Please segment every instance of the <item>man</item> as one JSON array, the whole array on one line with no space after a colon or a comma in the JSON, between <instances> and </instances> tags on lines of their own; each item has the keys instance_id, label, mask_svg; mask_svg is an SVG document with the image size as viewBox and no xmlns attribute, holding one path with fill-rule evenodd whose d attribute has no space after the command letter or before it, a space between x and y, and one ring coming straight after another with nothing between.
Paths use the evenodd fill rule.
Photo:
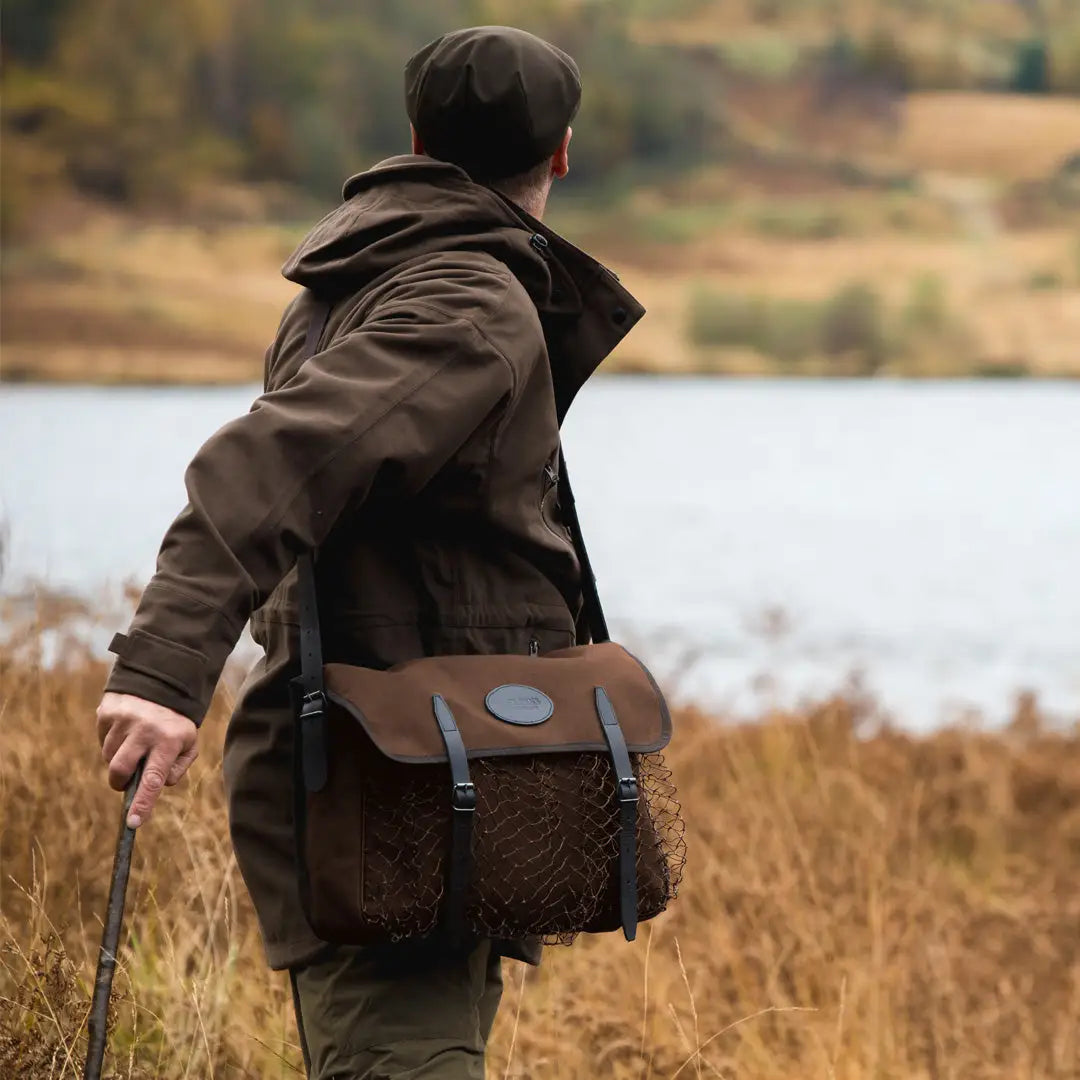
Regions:
<instances>
[{"instance_id":1,"label":"man","mask_svg":"<svg viewBox=\"0 0 1080 1080\"><path fill-rule=\"evenodd\" d=\"M189 502L168 532L128 634L113 639L117 660L97 717L111 786L122 788L142 756L148 760L129 823L145 823L163 786L176 783L196 757L196 731L226 659L250 615L253 637L267 652L248 677L226 736L225 769L233 841L273 968L290 970L306 1061L313 1077L478 1078L501 989L500 956L537 960L536 943L479 941L456 951L435 941L364 950L327 946L307 926L298 900L292 818L292 718L287 683L299 670L294 568L298 554L315 549L326 660L380 667L431 654L541 652L575 644L581 601L578 563L557 506L559 424L584 381L644 312L611 273L540 223L551 184L567 174L571 123L581 98L578 68L568 55L526 32L485 26L445 35L408 60L405 83L414 154L389 159L346 182L343 203L313 228L282 271L306 290L289 305L267 357L264 392L248 414L225 426L198 452L185 475ZM301 360L316 297L333 305L313 357Z\"/></svg>"}]
</instances>

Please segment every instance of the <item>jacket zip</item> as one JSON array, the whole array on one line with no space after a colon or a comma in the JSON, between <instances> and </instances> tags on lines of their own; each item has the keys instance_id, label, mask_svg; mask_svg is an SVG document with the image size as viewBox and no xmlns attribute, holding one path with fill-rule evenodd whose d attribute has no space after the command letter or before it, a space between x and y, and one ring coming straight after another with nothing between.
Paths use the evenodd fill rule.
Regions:
<instances>
[{"instance_id":1,"label":"jacket zip","mask_svg":"<svg viewBox=\"0 0 1080 1080\"><path fill-rule=\"evenodd\" d=\"M544 483L542 489L539 507L541 519L545 527L559 542L570 550L574 550L572 540L569 534L569 530L565 525L562 533L550 523L544 509L548 498L555 489L558 483L558 473L552 464L549 462L544 465L543 474Z\"/></svg>"}]
</instances>

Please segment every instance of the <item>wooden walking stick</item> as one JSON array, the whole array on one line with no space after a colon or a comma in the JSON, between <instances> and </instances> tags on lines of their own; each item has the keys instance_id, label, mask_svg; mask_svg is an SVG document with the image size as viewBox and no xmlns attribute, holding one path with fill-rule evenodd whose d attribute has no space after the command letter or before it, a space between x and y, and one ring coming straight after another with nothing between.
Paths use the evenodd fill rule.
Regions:
<instances>
[{"instance_id":1,"label":"wooden walking stick","mask_svg":"<svg viewBox=\"0 0 1080 1080\"><path fill-rule=\"evenodd\" d=\"M145 758L137 766L125 790L123 809L113 867L88 1026L88 1049L83 1075L84 1080L100 1080L107 1039L108 1010L124 911L126 891L130 872L135 834L135 830L127 826L127 815L143 774Z\"/></svg>"}]
</instances>

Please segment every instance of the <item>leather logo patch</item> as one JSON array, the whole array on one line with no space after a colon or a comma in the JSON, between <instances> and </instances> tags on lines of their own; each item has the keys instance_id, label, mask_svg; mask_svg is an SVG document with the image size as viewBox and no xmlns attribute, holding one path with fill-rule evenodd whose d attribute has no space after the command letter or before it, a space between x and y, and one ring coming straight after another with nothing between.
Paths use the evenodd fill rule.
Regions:
<instances>
[{"instance_id":1,"label":"leather logo patch","mask_svg":"<svg viewBox=\"0 0 1080 1080\"><path fill-rule=\"evenodd\" d=\"M514 684L507 684L496 688L486 696L485 703L487 710L495 717L505 722L520 725L535 725L548 720L554 712L554 705L551 699L541 691L529 686Z\"/></svg>"}]
</instances>

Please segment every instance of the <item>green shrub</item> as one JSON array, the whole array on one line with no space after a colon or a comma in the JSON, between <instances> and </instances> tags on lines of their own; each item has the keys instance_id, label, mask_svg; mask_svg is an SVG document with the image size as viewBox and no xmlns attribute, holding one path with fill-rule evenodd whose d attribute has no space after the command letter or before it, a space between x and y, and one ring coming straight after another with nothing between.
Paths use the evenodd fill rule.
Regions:
<instances>
[{"instance_id":1,"label":"green shrub","mask_svg":"<svg viewBox=\"0 0 1080 1080\"><path fill-rule=\"evenodd\" d=\"M699 285L690 296L688 334L692 343L703 348L751 350L773 362L778 372L866 376L888 370L912 375L947 372L951 374L1022 374L1026 372L972 367L977 359L977 344L969 329L950 313L945 285L937 274L927 273L913 279L906 302L891 312L873 285L853 280L824 299L779 298L723 292ZM715 355L702 358L715 367L719 362Z\"/></svg>"},{"instance_id":2,"label":"green shrub","mask_svg":"<svg viewBox=\"0 0 1080 1080\"><path fill-rule=\"evenodd\" d=\"M705 346L746 346L758 348L763 338L768 312L768 303L764 298L718 293L699 286L692 294L689 315L689 336L693 343Z\"/></svg>"},{"instance_id":3,"label":"green shrub","mask_svg":"<svg viewBox=\"0 0 1080 1080\"><path fill-rule=\"evenodd\" d=\"M868 284L855 282L842 288L824 303L821 313L821 348L825 355L838 358L850 357L856 359L860 373L873 374L883 366L888 356L888 341L884 306L878 293Z\"/></svg>"},{"instance_id":4,"label":"green shrub","mask_svg":"<svg viewBox=\"0 0 1080 1080\"><path fill-rule=\"evenodd\" d=\"M1049 189L1051 197L1058 206L1067 210L1080 209L1080 151L1070 155L1063 161L1049 182Z\"/></svg>"},{"instance_id":5,"label":"green shrub","mask_svg":"<svg viewBox=\"0 0 1080 1080\"><path fill-rule=\"evenodd\" d=\"M1032 272L1027 279L1027 287L1034 291L1050 291L1059 289L1064 287L1065 283L1064 277L1061 272L1053 268L1042 268Z\"/></svg>"},{"instance_id":6,"label":"green shrub","mask_svg":"<svg viewBox=\"0 0 1080 1080\"><path fill-rule=\"evenodd\" d=\"M947 291L943 279L935 273L924 273L915 278L911 284L908 298L901 314L902 330L920 333L939 333L946 329L949 321Z\"/></svg>"},{"instance_id":7,"label":"green shrub","mask_svg":"<svg viewBox=\"0 0 1080 1080\"><path fill-rule=\"evenodd\" d=\"M801 56L800 42L790 36L780 33L758 32L732 38L722 44L719 49L723 60L735 71L766 81L780 81L791 76L799 64Z\"/></svg>"},{"instance_id":8,"label":"green shrub","mask_svg":"<svg viewBox=\"0 0 1080 1080\"><path fill-rule=\"evenodd\" d=\"M821 303L792 299L769 299L764 297L719 293L699 287L693 294L690 302L689 337L694 344L709 347L748 348L776 361L785 369L789 369L819 353Z\"/></svg>"},{"instance_id":9,"label":"green shrub","mask_svg":"<svg viewBox=\"0 0 1080 1080\"><path fill-rule=\"evenodd\" d=\"M881 369L888 358L891 348L884 305L874 288L859 282L849 284L824 301L719 293L700 287L692 294L689 312L689 337L694 344L709 347L750 348L775 361L788 371L819 357L829 361L832 368L846 373L871 374Z\"/></svg>"},{"instance_id":10,"label":"green shrub","mask_svg":"<svg viewBox=\"0 0 1080 1080\"><path fill-rule=\"evenodd\" d=\"M777 299L770 303L767 310L758 347L759 351L775 359L784 368L789 370L817 355L821 350L821 303L796 299Z\"/></svg>"},{"instance_id":11,"label":"green shrub","mask_svg":"<svg viewBox=\"0 0 1080 1080\"><path fill-rule=\"evenodd\" d=\"M1000 361L987 361L976 365L973 374L980 378L991 378L1006 379L1023 378L1030 375L1031 371L1027 363L1022 360L1004 360Z\"/></svg>"},{"instance_id":12,"label":"green shrub","mask_svg":"<svg viewBox=\"0 0 1080 1080\"><path fill-rule=\"evenodd\" d=\"M1058 93L1080 94L1080 19L1070 28L1064 28L1054 33L1050 45L1050 78L1051 88Z\"/></svg>"},{"instance_id":13,"label":"green shrub","mask_svg":"<svg viewBox=\"0 0 1080 1080\"><path fill-rule=\"evenodd\" d=\"M901 41L887 27L878 27L872 31L861 44L859 50L859 67L865 73L883 81L899 90L909 90L912 80L912 75L908 58Z\"/></svg>"},{"instance_id":14,"label":"green shrub","mask_svg":"<svg viewBox=\"0 0 1080 1080\"><path fill-rule=\"evenodd\" d=\"M731 214L731 205L726 202L711 203L693 203L669 205L632 214L625 227L633 232L636 238L646 242L665 244L681 244L700 239L715 231Z\"/></svg>"},{"instance_id":15,"label":"green shrub","mask_svg":"<svg viewBox=\"0 0 1080 1080\"><path fill-rule=\"evenodd\" d=\"M765 235L782 239L815 240L831 239L855 232L852 222L839 208L813 203L790 203L785 205L766 206L752 214L750 223L755 230Z\"/></svg>"}]
</instances>

